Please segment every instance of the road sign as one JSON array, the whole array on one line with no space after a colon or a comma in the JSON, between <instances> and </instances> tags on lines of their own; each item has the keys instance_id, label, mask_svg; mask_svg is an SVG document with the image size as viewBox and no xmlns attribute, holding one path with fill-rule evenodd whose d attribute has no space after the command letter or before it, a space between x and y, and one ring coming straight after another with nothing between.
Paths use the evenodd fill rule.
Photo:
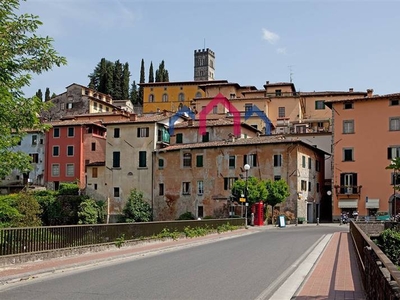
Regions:
<instances>
[{"instance_id":1,"label":"road sign","mask_svg":"<svg viewBox=\"0 0 400 300\"><path fill-rule=\"evenodd\" d=\"M246 202L246 198L242 198L242 196L239 200L241 201L239 202Z\"/></svg>"}]
</instances>

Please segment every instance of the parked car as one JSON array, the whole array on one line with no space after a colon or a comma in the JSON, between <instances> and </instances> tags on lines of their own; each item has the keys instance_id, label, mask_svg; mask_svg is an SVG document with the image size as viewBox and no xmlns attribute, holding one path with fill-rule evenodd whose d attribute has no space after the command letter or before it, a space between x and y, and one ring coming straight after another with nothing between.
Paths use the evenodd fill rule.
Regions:
<instances>
[{"instance_id":1,"label":"parked car","mask_svg":"<svg viewBox=\"0 0 400 300\"><path fill-rule=\"evenodd\" d=\"M379 221L388 221L390 220L390 216L388 212L378 211L376 214L376 220Z\"/></svg>"}]
</instances>

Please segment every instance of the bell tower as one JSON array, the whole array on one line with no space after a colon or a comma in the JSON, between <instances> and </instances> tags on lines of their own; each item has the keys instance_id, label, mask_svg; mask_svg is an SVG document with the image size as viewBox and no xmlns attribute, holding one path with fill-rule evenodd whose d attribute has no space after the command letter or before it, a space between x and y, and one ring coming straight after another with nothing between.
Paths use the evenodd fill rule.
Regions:
<instances>
[{"instance_id":1,"label":"bell tower","mask_svg":"<svg viewBox=\"0 0 400 300\"><path fill-rule=\"evenodd\" d=\"M195 50L194 53L194 81L207 81L214 80L215 68L215 53L211 50L208 47L207 49L203 49Z\"/></svg>"}]
</instances>

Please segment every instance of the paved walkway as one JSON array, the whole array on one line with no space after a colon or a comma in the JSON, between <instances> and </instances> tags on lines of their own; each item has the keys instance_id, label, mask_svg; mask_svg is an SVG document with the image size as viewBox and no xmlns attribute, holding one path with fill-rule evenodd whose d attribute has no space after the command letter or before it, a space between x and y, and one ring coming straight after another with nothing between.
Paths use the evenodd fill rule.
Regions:
<instances>
[{"instance_id":1,"label":"paved walkway","mask_svg":"<svg viewBox=\"0 0 400 300\"><path fill-rule=\"evenodd\" d=\"M297 300L348 299L354 299L358 300L365 299L361 278L356 259L355 251L352 243L350 234L347 232L336 232L332 237L316 264L297 295L291 299Z\"/></svg>"}]
</instances>

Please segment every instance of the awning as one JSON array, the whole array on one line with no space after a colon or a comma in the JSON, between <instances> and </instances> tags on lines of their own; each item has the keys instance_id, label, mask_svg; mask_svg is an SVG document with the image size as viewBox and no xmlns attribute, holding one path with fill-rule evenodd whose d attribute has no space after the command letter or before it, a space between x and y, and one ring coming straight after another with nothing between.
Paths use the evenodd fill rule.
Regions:
<instances>
[{"instance_id":1,"label":"awning","mask_svg":"<svg viewBox=\"0 0 400 300\"><path fill-rule=\"evenodd\" d=\"M375 208L379 209L379 199L374 199L368 198L368 202L366 202L366 208L374 209Z\"/></svg>"},{"instance_id":2,"label":"awning","mask_svg":"<svg viewBox=\"0 0 400 300\"><path fill-rule=\"evenodd\" d=\"M358 199L347 199L345 200L339 200L338 207L341 208L357 208L358 206Z\"/></svg>"}]
</instances>

